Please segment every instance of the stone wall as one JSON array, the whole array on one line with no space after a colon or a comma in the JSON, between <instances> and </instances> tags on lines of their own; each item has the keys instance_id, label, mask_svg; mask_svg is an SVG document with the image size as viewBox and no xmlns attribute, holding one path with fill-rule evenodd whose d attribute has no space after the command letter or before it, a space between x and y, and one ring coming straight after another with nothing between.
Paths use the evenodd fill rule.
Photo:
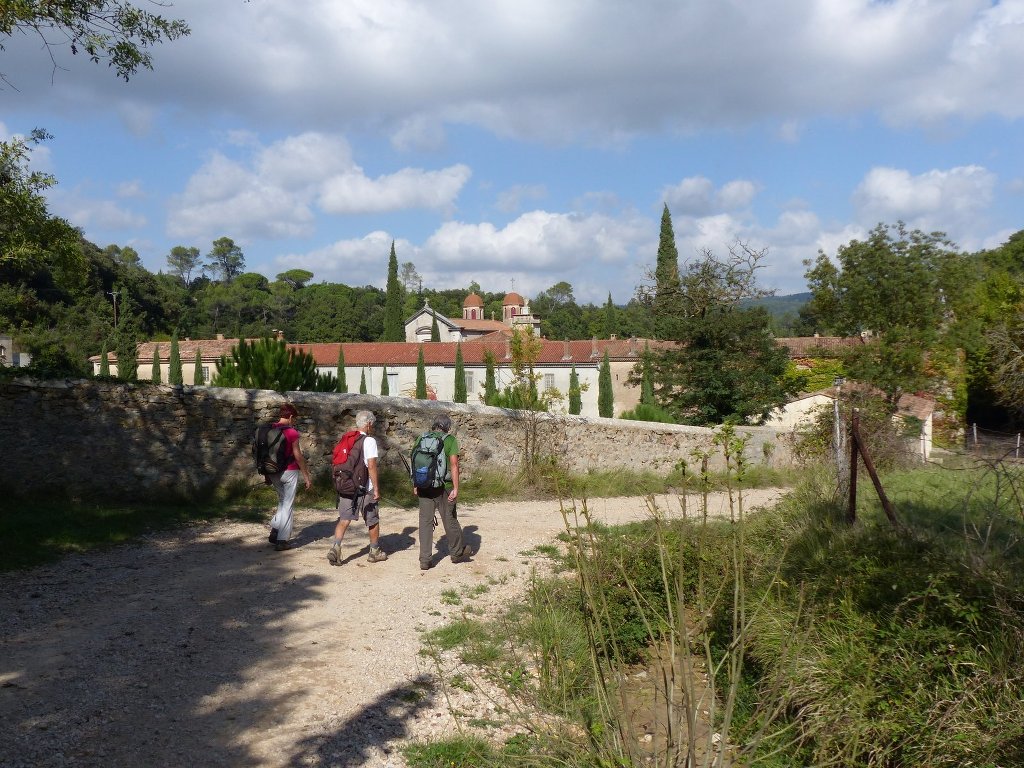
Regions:
<instances>
[{"instance_id":1,"label":"stone wall","mask_svg":"<svg viewBox=\"0 0 1024 768\"><path fill-rule=\"evenodd\" d=\"M119 499L164 498L174 493L189 497L232 483L257 483L250 443L257 423L274 418L285 397L271 391L106 382L13 380L0 381L0 455L5 456L5 491L14 495L45 492ZM376 413L382 465L400 467L417 435L428 429L437 413L450 413L461 448L461 466L467 475L484 468L502 470L519 467L526 427L534 427L543 453L551 455L572 472L621 466L667 473L681 458L692 462L693 449L711 450L712 432L708 429L607 419L533 414L527 416L497 408L368 395L294 392L286 398L297 406L303 449L315 477L327 478L333 446L343 432L353 427L355 411L366 409ZM747 452L752 463L785 466L791 462L791 446L786 436L768 428L742 428L750 437ZM721 469L722 460L717 451L711 465Z\"/></svg>"}]
</instances>

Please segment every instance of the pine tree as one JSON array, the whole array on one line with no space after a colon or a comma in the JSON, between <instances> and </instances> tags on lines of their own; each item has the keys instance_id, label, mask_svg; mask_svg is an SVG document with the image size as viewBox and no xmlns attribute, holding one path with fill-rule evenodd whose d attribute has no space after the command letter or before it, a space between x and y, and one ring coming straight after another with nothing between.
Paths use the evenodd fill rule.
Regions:
<instances>
[{"instance_id":1,"label":"pine tree","mask_svg":"<svg viewBox=\"0 0 1024 768\"><path fill-rule=\"evenodd\" d=\"M153 382L158 384L162 382L161 373L161 369L159 351L159 345L157 342L154 346L151 370L151 378Z\"/></svg>"},{"instance_id":2,"label":"pine tree","mask_svg":"<svg viewBox=\"0 0 1024 768\"><path fill-rule=\"evenodd\" d=\"M440 342L440 333L436 313L432 315L431 338L429 339L433 342Z\"/></svg>"},{"instance_id":3,"label":"pine tree","mask_svg":"<svg viewBox=\"0 0 1024 768\"><path fill-rule=\"evenodd\" d=\"M102 377L110 377L110 372L108 354L105 341L104 343L101 355L99 374Z\"/></svg>"},{"instance_id":4,"label":"pine tree","mask_svg":"<svg viewBox=\"0 0 1024 768\"><path fill-rule=\"evenodd\" d=\"M428 396L426 382L426 375L423 348L421 344L419 348L417 367L416 390L416 398L425 400Z\"/></svg>"},{"instance_id":5,"label":"pine tree","mask_svg":"<svg viewBox=\"0 0 1024 768\"><path fill-rule=\"evenodd\" d=\"M607 302L604 308L603 319L603 338L608 339L617 332L617 314L616 309L613 303L611 294L609 291Z\"/></svg>"},{"instance_id":6,"label":"pine tree","mask_svg":"<svg viewBox=\"0 0 1024 768\"><path fill-rule=\"evenodd\" d=\"M579 415L582 410L582 399L578 376L575 366L573 366L570 375L568 396L569 398L569 414L574 415Z\"/></svg>"},{"instance_id":7,"label":"pine tree","mask_svg":"<svg viewBox=\"0 0 1024 768\"><path fill-rule=\"evenodd\" d=\"M345 370L345 361L344 357L343 346L339 343L339 353L337 367L337 391L340 393L347 393L348 391Z\"/></svg>"},{"instance_id":8,"label":"pine tree","mask_svg":"<svg viewBox=\"0 0 1024 768\"><path fill-rule=\"evenodd\" d=\"M485 365L485 370L484 393L483 400L485 404L492 405L497 395L497 390L495 370L496 362L493 354L489 349L484 353Z\"/></svg>"},{"instance_id":9,"label":"pine tree","mask_svg":"<svg viewBox=\"0 0 1024 768\"><path fill-rule=\"evenodd\" d=\"M195 355L193 385L197 386L205 384L203 374L201 349L197 346Z\"/></svg>"},{"instance_id":10,"label":"pine tree","mask_svg":"<svg viewBox=\"0 0 1024 768\"><path fill-rule=\"evenodd\" d=\"M385 365L382 369L382 377L380 391L380 396L389 396L389 392L388 375L387 370Z\"/></svg>"},{"instance_id":11,"label":"pine tree","mask_svg":"<svg viewBox=\"0 0 1024 768\"><path fill-rule=\"evenodd\" d=\"M183 375L177 331L174 332L170 346L168 380L171 385L183 385Z\"/></svg>"},{"instance_id":12,"label":"pine tree","mask_svg":"<svg viewBox=\"0 0 1024 768\"><path fill-rule=\"evenodd\" d=\"M676 313L672 311L673 306L679 302L681 290L681 284L678 265L678 253L675 241L671 217L667 204L665 204L662 217L655 273L655 291L653 311L655 319L655 338L664 339L673 338L673 318Z\"/></svg>"},{"instance_id":13,"label":"pine tree","mask_svg":"<svg viewBox=\"0 0 1024 768\"><path fill-rule=\"evenodd\" d=\"M383 341L401 342L405 340L404 325L402 316L403 300L403 289L398 277L398 263L394 243L392 242L389 260L384 312L384 324Z\"/></svg>"},{"instance_id":14,"label":"pine tree","mask_svg":"<svg viewBox=\"0 0 1024 768\"><path fill-rule=\"evenodd\" d=\"M609 418L613 416L613 405L614 401L612 387L612 382L609 358L606 350L603 357L599 372L598 385L598 408L599 416Z\"/></svg>"},{"instance_id":15,"label":"pine tree","mask_svg":"<svg viewBox=\"0 0 1024 768\"><path fill-rule=\"evenodd\" d=\"M366 382L365 367L361 371L361 375L359 391L360 394L367 394L367 386Z\"/></svg>"},{"instance_id":16,"label":"pine tree","mask_svg":"<svg viewBox=\"0 0 1024 768\"><path fill-rule=\"evenodd\" d=\"M456 346L455 367L454 394L454 402L459 403L467 403L467 395L465 374L461 343Z\"/></svg>"}]
</instances>

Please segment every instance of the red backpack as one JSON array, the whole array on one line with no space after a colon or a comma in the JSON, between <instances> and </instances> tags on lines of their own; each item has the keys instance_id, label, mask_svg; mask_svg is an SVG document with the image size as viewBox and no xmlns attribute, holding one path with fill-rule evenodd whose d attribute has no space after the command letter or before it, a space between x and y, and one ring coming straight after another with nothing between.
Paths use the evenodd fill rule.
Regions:
<instances>
[{"instance_id":1,"label":"red backpack","mask_svg":"<svg viewBox=\"0 0 1024 768\"><path fill-rule=\"evenodd\" d=\"M358 498L367 492L368 470L363 459L363 440L365 436L361 431L353 430L344 434L338 444L334 447L332 460L333 466L332 476L335 489L339 496L350 499Z\"/></svg>"}]
</instances>

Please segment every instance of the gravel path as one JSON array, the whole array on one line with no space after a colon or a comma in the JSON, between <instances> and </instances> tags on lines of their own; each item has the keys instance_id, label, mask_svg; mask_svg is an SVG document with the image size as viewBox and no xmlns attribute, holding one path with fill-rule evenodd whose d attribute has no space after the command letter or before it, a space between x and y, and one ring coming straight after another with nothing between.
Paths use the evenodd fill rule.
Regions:
<instances>
[{"instance_id":1,"label":"gravel path","mask_svg":"<svg viewBox=\"0 0 1024 768\"><path fill-rule=\"evenodd\" d=\"M446 558L428 572L417 568L417 511L382 507L382 542L391 559L383 563L366 563L366 528L350 528L342 567L332 567L325 561L334 522L330 511L301 508L297 511L297 549L277 553L267 544L265 525L225 523L160 534L104 552L66 557L57 564L0 577L0 766L366 766L402 768L401 745L410 739L427 740L450 734L458 727L449 706L469 717L495 717L488 697L438 685L432 661L419 654L421 633L461 615L467 604L487 613L522 593L534 568L546 559L529 552L564 529L557 501L460 506L459 517L477 553L469 563L453 564ZM612 524L649 517L642 498L594 499L589 506L595 518ZM783 492L773 489L745 492L747 509L774 504ZM442 591L464 597L462 606L442 601ZM660 500L666 509L680 509L675 497ZM726 509L723 498L714 498L717 512Z\"/></svg>"}]
</instances>

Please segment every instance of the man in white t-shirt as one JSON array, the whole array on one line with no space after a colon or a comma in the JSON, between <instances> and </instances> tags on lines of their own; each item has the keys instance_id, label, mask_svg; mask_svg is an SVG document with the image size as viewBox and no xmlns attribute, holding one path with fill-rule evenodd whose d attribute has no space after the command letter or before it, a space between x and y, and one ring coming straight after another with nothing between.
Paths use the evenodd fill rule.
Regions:
<instances>
[{"instance_id":1,"label":"man in white t-shirt","mask_svg":"<svg viewBox=\"0 0 1024 768\"><path fill-rule=\"evenodd\" d=\"M362 440L363 460L367 468L369 481L366 494L360 497L356 503L346 498L339 498L338 507L339 517L328 559L332 565L340 565L342 561L341 546L344 535L351 522L359 519L361 512L368 530L370 545L368 558L369 562L379 562L387 560L388 556L379 546L380 525L378 512L380 495L378 476L378 446L373 434L376 419L372 412L366 410L357 412L355 419L357 429L367 436Z\"/></svg>"}]
</instances>

